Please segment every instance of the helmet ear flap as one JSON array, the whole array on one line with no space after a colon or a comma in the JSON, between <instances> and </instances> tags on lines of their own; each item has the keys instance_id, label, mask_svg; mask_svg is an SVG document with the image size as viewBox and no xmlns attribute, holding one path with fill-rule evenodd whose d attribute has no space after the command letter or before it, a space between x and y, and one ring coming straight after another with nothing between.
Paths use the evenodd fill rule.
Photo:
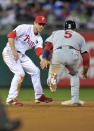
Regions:
<instances>
[{"instance_id":1,"label":"helmet ear flap","mask_svg":"<svg viewBox=\"0 0 94 131\"><path fill-rule=\"evenodd\" d=\"M76 24L75 21L69 20L65 22L65 27L64 25L66 31L67 28L68 29L75 29L76 28Z\"/></svg>"}]
</instances>

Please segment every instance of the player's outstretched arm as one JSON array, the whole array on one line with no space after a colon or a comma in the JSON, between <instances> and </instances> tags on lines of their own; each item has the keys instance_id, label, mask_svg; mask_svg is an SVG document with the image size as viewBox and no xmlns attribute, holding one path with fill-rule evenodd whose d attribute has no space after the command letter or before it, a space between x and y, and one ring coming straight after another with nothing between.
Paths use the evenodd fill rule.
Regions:
<instances>
[{"instance_id":1,"label":"player's outstretched arm","mask_svg":"<svg viewBox=\"0 0 94 131\"><path fill-rule=\"evenodd\" d=\"M8 41L11 49L12 50L12 54L13 54L15 60L18 60L18 54L15 48L15 43L14 43L16 36L16 30L11 32L10 32L7 37L8 37Z\"/></svg>"},{"instance_id":2,"label":"player's outstretched arm","mask_svg":"<svg viewBox=\"0 0 94 131\"><path fill-rule=\"evenodd\" d=\"M89 66L90 66L90 58L88 52L85 52L81 54L83 59L83 69L82 74L84 78L87 78L87 74Z\"/></svg>"},{"instance_id":3,"label":"player's outstretched arm","mask_svg":"<svg viewBox=\"0 0 94 131\"><path fill-rule=\"evenodd\" d=\"M45 67L48 68L49 61L47 59L43 58L42 59L40 63L41 68L44 69Z\"/></svg>"},{"instance_id":4,"label":"player's outstretched arm","mask_svg":"<svg viewBox=\"0 0 94 131\"><path fill-rule=\"evenodd\" d=\"M51 42L47 42L44 48L41 62L40 63L41 68L44 69L46 67L48 69L50 64L49 57L51 55L52 51L51 51L53 47Z\"/></svg>"},{"instance_id":5,"label":"player's outstretched arm","mask_svg":"<svg viewBox=\"0 0 94 131\"><path fill-rule=\"evenodd\" d=\"M15 48L14 39L15 38L8 38L8 40L10 47L12 51L12 53L14 57L14 58L17 62L18 58L18 54Z\"/></svg>"}]
</instances>

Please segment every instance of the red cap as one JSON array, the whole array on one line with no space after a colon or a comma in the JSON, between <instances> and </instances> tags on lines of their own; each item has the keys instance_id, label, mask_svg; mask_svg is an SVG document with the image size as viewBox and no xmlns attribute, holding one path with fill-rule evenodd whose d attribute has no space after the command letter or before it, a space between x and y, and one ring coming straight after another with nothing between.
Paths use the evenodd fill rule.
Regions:
<instances>
[{"instance_id":1,"label":"red cap","mask_svg":"<svg viewBox=\"0 0 94 131\"><path fill-rule=\"evenodd\" d=\"M46 21L46 18L43 16L38 16L35 18L35 22L40 23L44 23L45 25Z\"/></svg>"}]
</instances>

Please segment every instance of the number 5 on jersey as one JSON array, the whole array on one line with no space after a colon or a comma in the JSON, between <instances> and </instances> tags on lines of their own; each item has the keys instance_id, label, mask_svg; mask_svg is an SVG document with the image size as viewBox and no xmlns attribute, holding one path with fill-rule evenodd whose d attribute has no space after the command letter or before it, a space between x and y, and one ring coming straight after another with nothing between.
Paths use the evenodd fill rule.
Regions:
<instances>
[{"instance_id":1,"label":"number 5 on jersey","mask_svg":"<svg viewBox=\"0 0 94 131\"><path fill-rule=\"evenodd\" d=\"M65 33L64 37L67 38L71 38L72 36L72 32L68 31L65 31Z\"/></svg>"}]
</instances>

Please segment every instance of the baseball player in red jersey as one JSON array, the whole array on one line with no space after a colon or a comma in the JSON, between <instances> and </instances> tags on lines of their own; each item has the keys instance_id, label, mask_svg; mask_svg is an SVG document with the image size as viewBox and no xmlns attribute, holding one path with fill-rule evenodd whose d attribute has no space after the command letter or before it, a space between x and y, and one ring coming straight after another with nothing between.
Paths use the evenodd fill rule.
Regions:
<instances>
[{"instance_id":1,"label":"baseball player in red jersey","mask_svg":"<svg viewBox=\"0 0 94 131\"><path fill-rule=\"evenodd\" d=\"M48 83L52 92L56 91L56 87L60 77L60 75L63 71L65 66L68 70L70 75L71 89L71 95L72 99L68 101L64 101L60 104L65 105L83 105L84 103L84 101L81 101L79 98L79 93L80 83L78 73L78 69L80 57L80 53L83 59L83 70L82 74L84 78L87 78L87 74L89 66L90 60L86 45L85 40L80 34L76 32L76 23L73 21L69 20L65 22L65 30L59 30L52 33L51 36L46 39L46 44L43 53L43 58L41 62L40 62L42 69L47 66L48 62L49 54L50 54L50 50L53 48L52 58L50 62L50 65L48 79Z\"/></svg>"},{"instance_id":2,"label":"baseball player in red jersey","mask_svg":"<svg viewBox=\"0 0 94 131\"><path fill-rule=\"evenodd\" d=\"M35 93L35 101L36 103L41 102L51 102L52 100L52 98L47 98L43 93L42 87L40 81L40 71L39 69L33 62L25 53L26 51L30 49L35 48L35 52L38 57L42 60L43 47L43 41L41 35L40 37L40 32L42 32L46 23L46 18L42 16L37 16L35 19L34 24L32 25L24 24L20 25L13 30L13 31L8 34L8 42L6 46L3 51L3 59L4 61L12 72L14 73L14 76L11 82L11 84L7 100L6 99L6 104L10 104L9 105L13 104L19 106L23 106L23 103L20 102L16 99L18 95L22 81L23 81L25 74L25 72L29 74L31 77Z\"/></svg>"}]
</instances>

